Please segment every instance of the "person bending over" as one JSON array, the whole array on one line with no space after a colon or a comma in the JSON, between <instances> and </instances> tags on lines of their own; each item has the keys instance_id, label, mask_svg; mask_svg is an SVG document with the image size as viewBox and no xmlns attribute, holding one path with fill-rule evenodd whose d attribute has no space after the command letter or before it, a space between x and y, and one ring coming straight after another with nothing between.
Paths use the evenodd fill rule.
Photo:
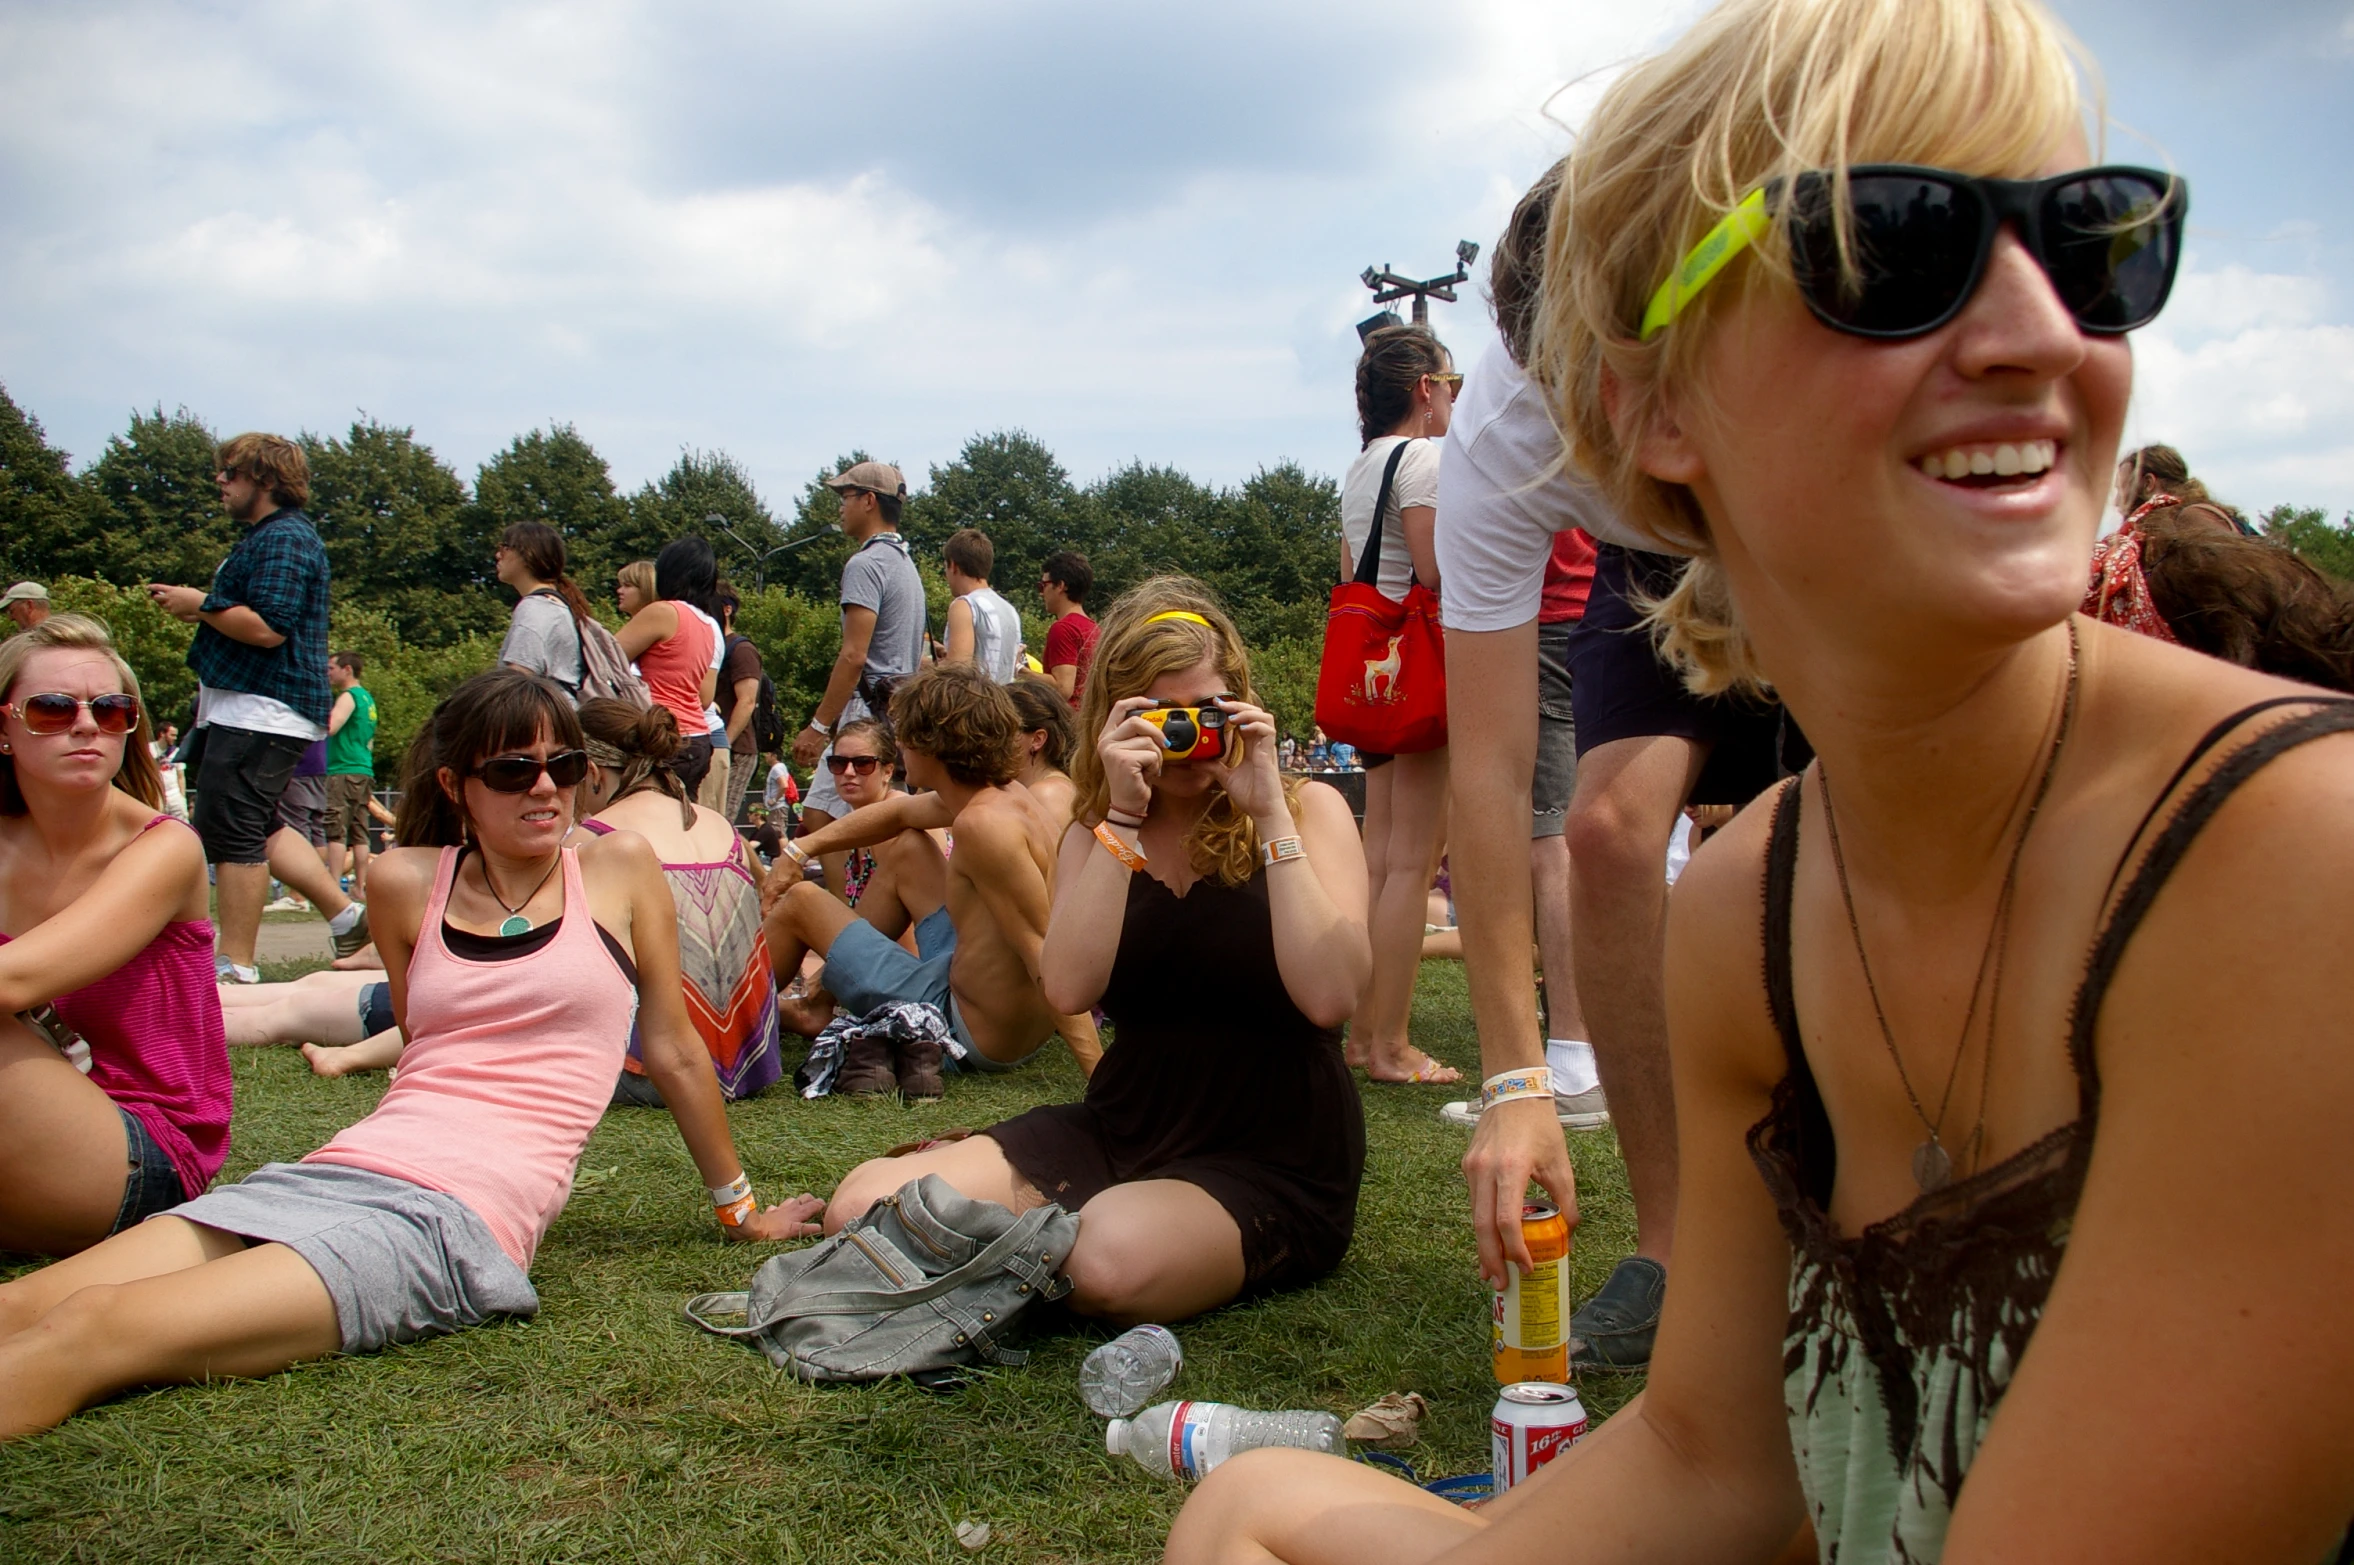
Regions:
<instances>
[{"instance_id":1,"label":"person bending over","mask_svg":"<svg viewBox=\"0 0 2354 1565\"><path fill-rule=\"evenodd\" d=\"M720 814L688 802L671 762L681 743L672 714L660 707L640 709L619 700L589 699L579 709L590 766L581 793L589 833L636 832L657 854L677 908L681 970L687 1015L717 1074L722 1096L731 1102L757 1095L781 1077L776 984L762 927L760 886L766 878L749 845ZM634 1033L614 1094L614 1102L663 1107L660 1091L649 1076L641 1038Z\"/></svg>"},{"instance_id":2,"label":"person bending over","mask_svg":"<svg viewBox=\"0 0 2354 1565\"><path fill-rule=\"evenodd\" d=\"M1105 619L1081 721L1096 742L1077 757L1078 818L1063 837L1052 920L1043 954L1048 1000L1071 1012L1102 1003L1116 1036L1079 1104L1043 1107L949 1146L861 1165L835 1191L825 1221L832 1230L911 1178L936 1172L964 1194L1023 1210L1050 1199L1080 1213L1079 1237L1067 1263L1075 1310L1121 1322L1180 1320L1246 1294L1301 1285L1337 1267L1350 1242L1365 1151L1362 1112L1339 1037L1369 978L1365 867L1348 804L1330 787L1281 777L1273 719L1255 701L1246 652L1226 613L1198 582L1162 576L1123 596ZM1146 711L1169 706L1216 706L1240 747L1238 762L1172 760Z\"/></svg>"},{"instance_id":3,"label":"person bending over","mask_svg":"<svg viewBox=\"0 0 2354 1565\"><path fill-rule=\"evenodd\" d=\"M1040 964L1056 845L1046 813L1019 783L1021 730L1013 703L1003 687L970 664L929 667L901 684L892 697L891 717L911 782L929 794L861 810L786 845L795 862L844 849L886 843L899 912L914 923L917 955L893 943L900 930L878 925L881 910L863 906L858 916L820 887L777 876L768 892L767 935L781 975L797 971L805 950L826 957L825 988L787 1014L788 1025L815 1032L838 1004L859 1017L889 1003L915 1001L940 1008L974 1068L997 1071L1019 1065L1058 1032L1083 1068L1091 1071L1101 1051L1089 1016L1058 1013L1043 995ZM909 828L952 828L956 848L941 873L926 864Z\"/></svg>"},{"instance_id":4,"label":"person bending over","mask_svg":"<svg viewBox=\"0 0 2354 1565\"><path fill-rule=\"evenodd\" d=\"M411 1048L375 1111L298 1164L275 1164L0 1288L0 1439L37 1432L128 1386L269 1374L295 1362L453 1331L538 1307L527 1272L536 1248L565 1204L582 1145L604 1111L626 1045L634 999L646 1056L729 1238L784 1239L808 1232L813 1199L757 1210L733 1147L713 1074L683 1010L672 900L652 849L632 832L571 844L574 790L586 767L577 719L558 687L515 670L469 678L439 705L409 751L398 848L376 864L377 939Z\"/></svg>"},{"instance_id":5,"label":"person bending over","mask_svg":"<svg viewBox=\"0 0 2354 1565\"><path fill-rule=\"evenodd\" d=\"M69 1255L205 1190L225 1158L230 1140L231 1079L215 985L204 851L192 832L166 814L139 684L97 620L58 613L0 643L0 965L0 1250Z\"/></svg>"},{"instance_id":6,"label":"person bending over","mask_svg":"<svg viewBox=\"0 0 2354 1565\"><path fill-rule=\"evenodd\" d=\"M2343 1329L2354 1251L2342 1142L2354 1109L2354 1027L2345 1004L2342 934L2354 912L2354 703L2091 621L2074 612L2133 383L2127 331L2155 316L2173 279L2187 194L2168 174L2090 167L2072 39L2032 0L1732 0L1612 85L1582 132L1548 244L1541 365L1581 468L1605 478L1627 521L1697 557L1658 621L1702 686L1768 679L1813 741L1819 759L1700 848L1670 900L1667 987L1682 1178L1677 1265L1642 1402L1479 1516L1330 1457L1246 1454L1212 1474L1175 1525L1170 1561L1769 1561L1808 1523L1824 1561L2321 1561L2338 1553L2354 1503L2354 1339ZM2187 1398L2175 1366L2228 1360ZM2218 950L2218 919L2265 936Z\"/></svg>"},{"instance_id":7,"label":"person bending over","mask_svg":"<svg viewBox=\"0 0 2354 1565\"><path fill-rule=\"evenodd\" d=\"M1069 773L1077 737L1076 720L1070 707L1053 684L1042 676L1024 673L1005 686L1015 705L1022 731L1025 758L1020 780L1047 815L1058 840L1072 819L1076 794Z\"/></svg>"}]
</instances>

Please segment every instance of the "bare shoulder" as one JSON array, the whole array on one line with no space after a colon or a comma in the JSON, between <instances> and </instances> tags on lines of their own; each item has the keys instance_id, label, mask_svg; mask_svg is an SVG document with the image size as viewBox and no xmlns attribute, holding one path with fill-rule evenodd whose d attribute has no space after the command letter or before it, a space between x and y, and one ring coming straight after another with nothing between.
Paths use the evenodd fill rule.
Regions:
<instances>
[{"instance_id":1,"label":"bare shoulder","mask_svg":"<svg viewBox=\"0 0 2354 1565\"><path fill-rule=\"evenodd\" d=\"M428 895L439 866L442 849L429 847L403 847L389 850L370 859L368 875L372 901L380 900L387 891L421 905Z\"/></svg>"},{"instance_id":2,"label":"bare shoulder","mask_svg":"<svg viewBox=\"0 0 2354 1565\"><path fill-rule=\"evenodd\" d=\"M958 857L975 848L989 857L1008 852L1026 844L1034 828L1043 836L1047 830L1044 814L1018 783L1004 787L984 789L976 793L952 821Z\"/></svg>"},{"instance_id":3,"label":"bare shoulder","mask_svg":"<svg viewBox=\"0 0 2354 1565\"><path fill-rule=\"evenodd\" d=\"M1302 824L1311 822L1329 829L1345 829L1353 835L1357 830L1354 813L1345 796L1328 784L1309 779L1297 789Z\"/></svg>"},{"instance_id":4,"label":"bare shoulder","mask_svg":"<svg viewBox=\"0 0 2354 1565\"><path fill-rule=\"evenodd\" d=\"M1763 793L1704 843L1677 879L1669 898L1666 966L1671 1028L1679 1065L1704 1064L1736 1071L1750 1087L1768 1088L1784 1067L1766 994L1763 963L1764 874L1774 811L1785 790L1778 786Z\"/></svg>"},{"instance_id":5,"label":"bare shoulder","mask_svg":"<svg viewBox=\"0 0 2354 1565\"><path fill-rule=\"evenodd\" d=\"M661 872L661 860L648 839L634 830L617 828L605 833L588 835L576 844L584 876L594 879L609 876L626 879L650 874L658 877Z\"/></svg>"}]
</instances>

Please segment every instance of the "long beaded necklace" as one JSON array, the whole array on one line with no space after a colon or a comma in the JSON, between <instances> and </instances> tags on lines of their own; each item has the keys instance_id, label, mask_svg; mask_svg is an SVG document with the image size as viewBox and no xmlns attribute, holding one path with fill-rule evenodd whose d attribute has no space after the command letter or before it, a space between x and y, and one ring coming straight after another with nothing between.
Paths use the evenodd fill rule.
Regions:
<instances>
[{"instance_id":1,"label":"long beaded necklace","mask_svg":"<svg viewBox=\"0 0 2354 1565\"><path fill-rule=\"evenodd\" d=\"M1827 834L1852 939L1882 1037L1910 1105L1927 1134L1910 1161L1916 1185L1924 1195L1951 1183L1956 1159L1941 1137L1961 1061L1972 1031L1982 993L1986 995L1988 1023L1976 1122L1958 1150L1974 1165L1983 1138L2004 953L2024 846L2049 789L2072 726L2079 686L2078 630L2072 618L2068 623L2069 656L2058 723L2013 845L1936 1117L1928 1115L1903 1065L1867 957L1842 851L1827 771L1818 764L1818 783L1823 795Z\"/></svg>"}]
</instances>

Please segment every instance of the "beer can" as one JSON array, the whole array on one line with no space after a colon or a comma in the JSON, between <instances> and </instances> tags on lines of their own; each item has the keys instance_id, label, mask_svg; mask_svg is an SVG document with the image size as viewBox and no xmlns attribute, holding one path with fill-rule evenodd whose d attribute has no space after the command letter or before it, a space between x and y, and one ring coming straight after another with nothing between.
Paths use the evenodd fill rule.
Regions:
<instances>
[{"instance_id":1,"label":"beer can","mask_svg":"<svg viewBox=\"0 0 2354 1565\"><path fill-rule=\"evenodd\" d=\"M1508 1264L1506 1285L1494 1293L1491 1335L1493 1367L1498 1384L1507 1386L1525 1382L1565 1384L1569 1381L1569 1223L1553 1205L1528 1203L1522 1213L1523 1235L1534 1265L1525 1275Z\"/></svg>"},{"instance_id":2,"label":"beer can","mask_svg":"<svg viewBox=\"0 0 2354 1565\"><path fill-rule=\"evenodd\" d=\"M1574 1388L1561 1384L1532 1382L1503 1386L1491 1418L1494 1493L1500 1495L1530 1477L1537 1470L1586 1437L1589 1419Z\"/></svg>"}]
</instances>

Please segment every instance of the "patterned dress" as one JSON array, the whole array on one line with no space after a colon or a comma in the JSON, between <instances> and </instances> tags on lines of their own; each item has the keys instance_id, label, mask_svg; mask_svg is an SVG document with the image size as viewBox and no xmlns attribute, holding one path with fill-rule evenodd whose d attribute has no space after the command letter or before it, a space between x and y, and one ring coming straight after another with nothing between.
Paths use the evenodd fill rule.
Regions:
<instances>
[{"instance_id":1,"label":"patterned dress","mask_svg":"<svg viewBox=\"0 0 2354 1565\"><path fill-rule=\"evenodd\" d=\"M675 902L684 997L689 1017L713 1062L723 1095L729 1102L755 1095L782 1077L774 975L762 925L758 889L739 858L709 863L664 863L663 870ZM634 1023L624 1072L642 1078L645 1074L639 1035ZM602 836L614 828L590 819L583 826Z\"/></svg>"}]
</instances>

